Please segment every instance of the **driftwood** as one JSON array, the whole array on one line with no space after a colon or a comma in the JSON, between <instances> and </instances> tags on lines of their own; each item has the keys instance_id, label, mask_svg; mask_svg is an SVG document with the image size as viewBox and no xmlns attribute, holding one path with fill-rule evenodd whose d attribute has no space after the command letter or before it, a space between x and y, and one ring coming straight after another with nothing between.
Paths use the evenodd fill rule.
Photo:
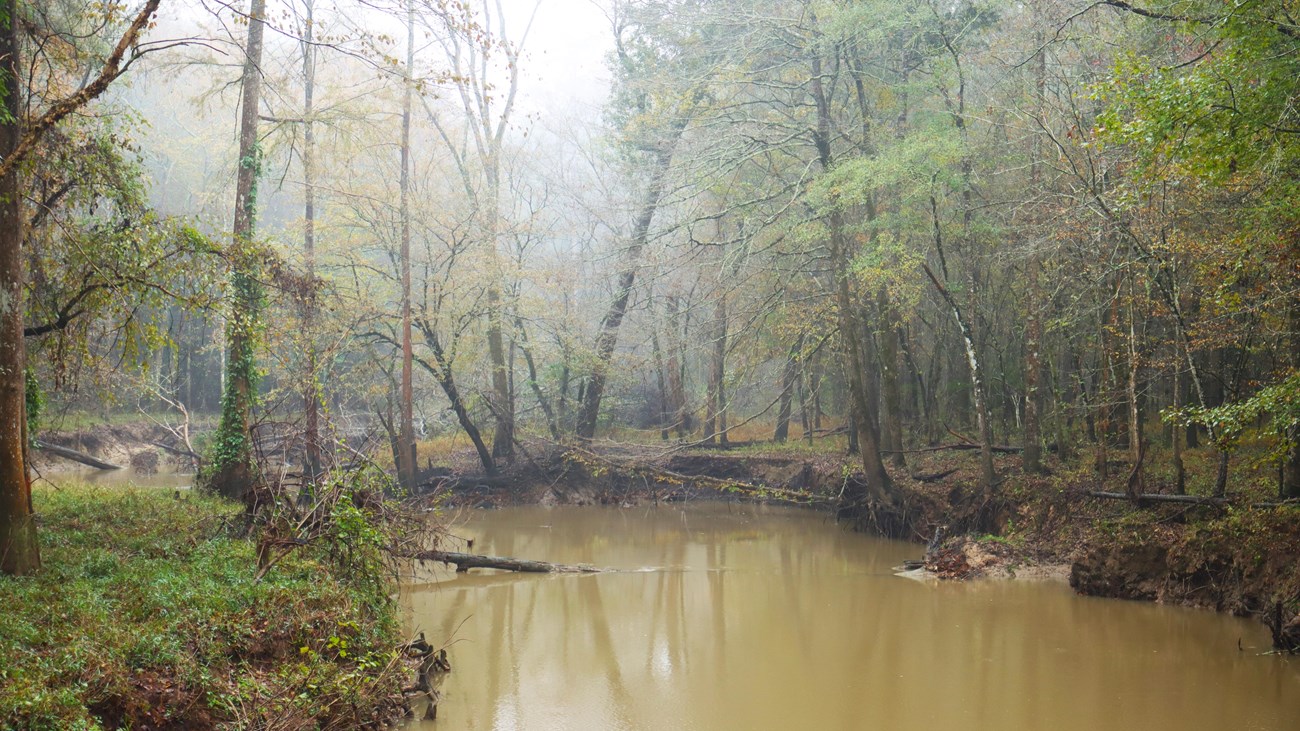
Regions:
<instances>
[{"instance_id":1,"label":"driftwood","mask_svg":"<svg viewBox=\"0 0 1300 731\"><path fill-rule=\"evenodd\" d=\"M735 492L753 498L781 500L795 504L810 505L821 503L834 504L838 499L827 496L820 496L804 491L778 488L737 480L713 477L708 475L699 475L676 472L664 469L657 469L652 472L655 477L683 482L727 492Z\"/></svg>"},{"instance_id":2,"label":"driftwood","mask_svg":"<svg viewBox=\"0 0 1300 731\"><path fill-rule=\"evenodd\" d=\"M64 458L102 470L120 470L121 466L100 460L88 454L67 448L42 442L38 440L34 440L32 445L36 448Z\"/></svg>"},{"instance_id":3,"label":"driftwood","mask_svg":"<svg viewBox=\"0 0 1300 731\"><path fill-rule=\"evenodd\" d=\"M432 473L417 485L425 491L441 488L451 490L462 490L482 488L496 489L512 487L515 483L514 479L507 475L499 475L475 474L459 475L448 472L444 473Z\"/></svg>"},{"instance_id":4,"label":"driftwood","mask_svg":"<svg viewBox=\"0 0 1300 731\"><path fill-rule=\"evenodd\" d=\"M435 649L425 639L422 631L416 640L406 644L404 649L408 657L419 661L416 684L403 689L403 694L425 694L428 700L424 720L436 720L438 706L442 696L440 687L445 677L452 670L445 648ZM408 704L407 709L409 715L411 710Z\"/></svg>"},{"instance_id":5,"label":"driftwood","mask_svg":"<svg viewBox=\"0 0 1300 731\"><path fill-rule=\"evenodd\" d=\"M530 573L596 573L604 570L588 565L566 565L504 557L487 556L443 551L424 551L414 555L413 558L424 561L435 561L455 565L458 574L473 568L487 568Z\"/></svg>"}]
</instances>

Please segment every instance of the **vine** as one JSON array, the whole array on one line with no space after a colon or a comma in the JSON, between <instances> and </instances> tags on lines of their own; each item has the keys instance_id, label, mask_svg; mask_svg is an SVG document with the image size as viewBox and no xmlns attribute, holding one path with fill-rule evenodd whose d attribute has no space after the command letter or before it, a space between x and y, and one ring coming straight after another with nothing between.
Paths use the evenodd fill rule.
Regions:
<instances>
[{"instance_id":1,"label":"vine","mask_svg":"<svg viewBox=\"0 0 1300 731\"><path fill-rule=\"evenodd\" d=\"M253 458L249 416L255 402L261 375L256 364L256 351L263 329L261 314L265 305L266 295L261 276L262 251L252 240L259 178L262 171L262 153L259 145L255 145L251 153L240 160L241 167L252 171L252 182L244 205L248 218L248 233L236 236L231 253L232 264L229 283L229 308L226 332L229 351L226 366L226 384L221 401L221 419L209 450L206 473L200 481L207 489L233 496L247 486L229 484L242 476L255 479L256 467Z\"/></svg>"}]
</instances>

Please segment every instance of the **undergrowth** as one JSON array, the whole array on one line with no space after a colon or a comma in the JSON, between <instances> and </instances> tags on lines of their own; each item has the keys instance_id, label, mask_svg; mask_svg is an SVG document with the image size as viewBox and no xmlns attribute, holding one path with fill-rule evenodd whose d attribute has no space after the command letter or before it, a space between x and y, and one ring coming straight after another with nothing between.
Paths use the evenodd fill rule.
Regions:
<instances>
[{"instance_id":1,"label":"undergrowth","mask_svg":"<svg viewBox=\"0 0 1300 731\"><path fill-rule=\"evenodd\" d=\"M340 569L325 546L309 546L288 556L257 581L256 545L236 533L238 506L194 493L178 499L168 492L80 487L58 489L38 488L35 494L41 529L44 570L34 578L0 577L0 728L49 731L69 729L360 728L376 723L400 696L400 669L396 654L399 629L385 582Z\"/></svg>"}]
</instances>

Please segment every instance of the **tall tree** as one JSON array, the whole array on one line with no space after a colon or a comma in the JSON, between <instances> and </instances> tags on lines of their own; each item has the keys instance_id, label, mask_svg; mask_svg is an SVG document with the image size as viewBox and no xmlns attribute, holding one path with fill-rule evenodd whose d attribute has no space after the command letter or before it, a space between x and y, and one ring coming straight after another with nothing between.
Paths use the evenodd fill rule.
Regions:
<instances>
[{"instance_id":1,"label":"tall tree","mask_svg":"<svg viewBox=\"0 0 1300 731\"><path fill-rule=\"evenodd\" d=\"M304 223L303 238L305 271L308 287L305 296L303 319L306 349L306 371L303 376L305 480L308 484L314 483L320 475L322 466L322 449L320 429L320 406L321 400L316 329L318 315L318 285L316 279L316 166L315 107L317 56L315 33L315 0L303 0L303 18L300 41L302 58L303 106L303 143L302 158Z\"/></svg>"},{"instance_id":2,"label":"tall tree","mask_svg":"<svg viewBox=\"0 0 1300 731\"><path fill-rule=\"evenodd\" d=\"M612 297L604 311L595 342L595 357L583 394L576 430L579 437L590 438L595 434L609 369L646 248L650 241L652 223L662 201L680 141L704 102L709 75L708 50L701 56L696 45L682 36L699 30L687 27L690 9L670 3L663 6L628 2L619 4L614 27L616 47L616 87L611 115L618 128L618 144L629 166L632 179L644 180L623 248L622 258Z\"/></svg>"},{"instance_id":3,"label":"tall tree","mask_svg":"<svg viewBox=\"0 0 1300 731\"><path fill-rule=\"evenodd\" d=\"M259 477L253 454L252 410L257 394L256 346L264 300L260 269L261 253L255 241L258 183L263 158L259 134L263 44L266 8L265 0L250 0L247 36L242 74L235 204L230 255L229 303L226 318L227 359L221 418L203 479L205 488L232 500L253 501L255 482Z\"/></svg>"},{"instance_id":4,"label":"tall tree","mask_svg":"<svg viewBox=\"0 0 1300 731\"><path fill-rule=\"evenodd\" d=\"M457 88L466 130L474 146L477 168L465 157L456 136L431 112L430 116L457 165L467 197L473 202L488 256L487 311L487 339L492 389L487 402L495 421L492 450L495 459L512 459L515 446L515 406L508 352L514 349L506 343L507 310L513 306L504 296L509 289L501 255L505 224L502 213L505 137L512 124L519 85L520 58L540 3L535 3L517 41L508 34L506 15L501 0L483 0L477 3L451 3L439 6L438 16L443 24L442 44ZM505 73L504 86L494 75ZM475 181L475 172L482 176L481 184Z\"/></svg>"},{"instance_id":5,"label":"tall tree","mask_svg":"<svg viewBox=\"0 0 1300 731\"><path fill-rule=\"evenodd\" d=\"M26 412L27 368L24 338L24 220L20 174L22 164L31 157L47 134L64 119L101 95L144 51L138 42L159 6L160 0L146 0L113 47L97 74L71 93L53 100L38 115L24 116L38 105L23 95L28 76L22 64L22 7L17 0L5 0L0 6L0 118L0 414L0 523L0 573L23 576L38 571L41 564L26 456L28 438Z\"/></svg>"},{"instance_id":6,"label":"tall tree","mask_svg":"<svg viewBox=\"0 0 1300 731\"><path fill-rule=\"evenodd\" d=\"M413 423L413 371L411 285L411 207L410 203L411 139L411 123L414 68L415 14L414 0L407 0L407 50L403 89L400 149L400 236L399 271L401 291L400 304L400 347L401 357L397 459L399 483L408 492L414 489L416 481L417 459Z\"/></svg>"},{"instance_id":7,"label":"tall tree","mask_svg":"<svg viewBox=\"0 0 1300 731\"><path fill-rule=\"evenodd\" d=\"M21 575L34 573L41 567L29 478L26 465L26 371L24 337L22 226L21 193L16 163L0 176L0 346L0 507L0 572ZM17 152L22 133L23 100L19 93L21 74L20 56L19 9L17 0L9 0L4 5L0 21L3 25L0 43L0 90L4 97L3 110L0 114L0 152L7 161Z\"/></svg>"}]
</instances>

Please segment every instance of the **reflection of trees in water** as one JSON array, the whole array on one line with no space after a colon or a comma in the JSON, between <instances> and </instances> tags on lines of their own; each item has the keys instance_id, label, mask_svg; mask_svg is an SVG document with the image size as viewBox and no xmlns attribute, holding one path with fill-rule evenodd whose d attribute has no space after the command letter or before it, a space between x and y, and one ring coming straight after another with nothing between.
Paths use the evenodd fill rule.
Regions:
<instances>
[{"instance_id":1,"label":"reflection of trees in water","mask_svg":"<svg viewBox=\"0 0 1300 731\"><path fill-rule=\"evenodd\" d=\"M606 708L612 710L618 720L617 728L636 728L632 717L628 715L633 705L633 698L625 681L618 657L617 647L614 642L610 629L609 617L606 611L599 581L581 581L580 595L583 601L585 613L590 625L596 656L604 661L612 704L606 704Z\"/></svg>"}]
</instances>

